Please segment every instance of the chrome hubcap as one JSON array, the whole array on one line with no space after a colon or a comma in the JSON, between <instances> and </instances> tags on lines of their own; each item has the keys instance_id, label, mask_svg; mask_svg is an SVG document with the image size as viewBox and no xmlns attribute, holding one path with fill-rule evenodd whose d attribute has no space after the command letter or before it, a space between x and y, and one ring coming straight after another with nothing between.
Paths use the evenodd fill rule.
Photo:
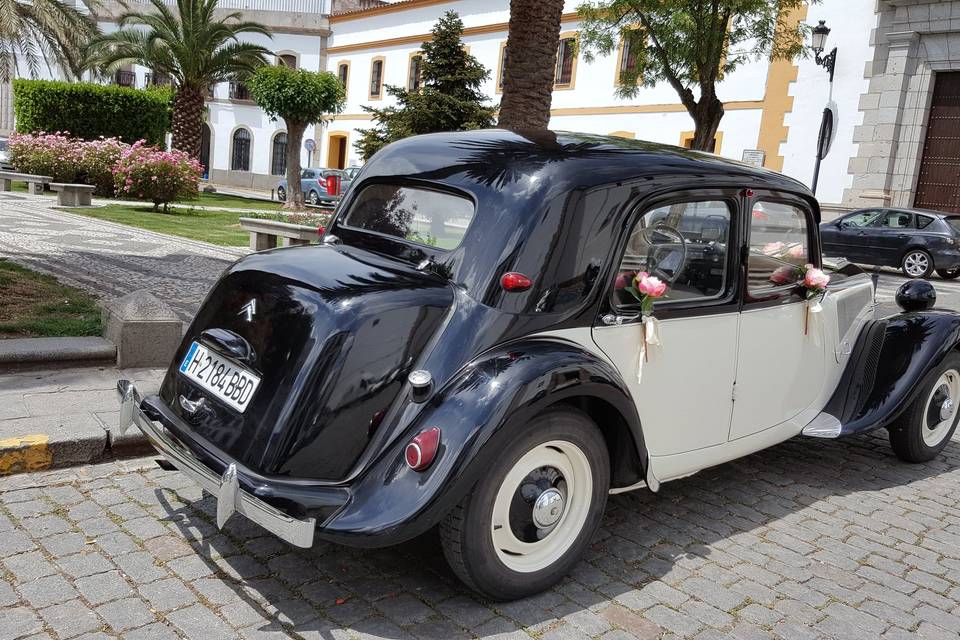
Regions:
<instances>
[{"instance_id":1,"label":"chrome hubcap","mask_svg":"<svg viewBox=\"0 0 960 640\"><path fill-rule=\"evenodd\" d=\"M905 269L910 275L915 276L921 275L927 271L929 264L927 257L921 253L911 253L906 258L904 263Z\"/></svg>"},{"instance_id":2,"label":"chrome hubcap","mask_svg":"<svg viewBox=\"0 0 960 640\"><path fill-rule=\"evenodd\" d=\"M551 488L541 493L533 505L533 520L539 529L546 529L554 526L559 520L563 513L565 500L559 489Z\"/></svg>"},{"instance_id":3,"label":"chrome hubcap","mask_svg":"<svg viewBox=\"0 0 960 640\"><path fill-rule=\"evenodd\" d=\"M922 435L926 445L932 447L940 445L950 432L956 419L958 407L956 400L960 394L960 372L950 369L942 374L934 386L926 402Z\"/></svg>"},{"instance_id":4,"label":"chrome hubcap","mask_svg":"<svg viewBox=\"0 0 960 640\"><path fill-rule=\"evenodd\" d=\"M953 412L954 402L952 398L948 397L942 402L940 409L940 417L941 421L949 419Z\"/></svg>"}]
</instances>

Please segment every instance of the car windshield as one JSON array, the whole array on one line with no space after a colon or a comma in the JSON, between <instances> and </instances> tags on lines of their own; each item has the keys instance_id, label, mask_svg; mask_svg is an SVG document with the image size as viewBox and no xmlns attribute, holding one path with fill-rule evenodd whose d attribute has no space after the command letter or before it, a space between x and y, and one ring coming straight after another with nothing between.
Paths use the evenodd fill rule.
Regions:
<instances>
[{"instance_id":1,"label":"car windshield","mask_svg":"<svg viewBox=\"0 0 960 640\"><path fill-rule=\"evenodd\" d=\"M375 184L366 187L358 194L344 220L345 225L447 250L455 248L460 244L474 216L474 204L466 198L432 190L388 184Z\"/></svg>"}]
</instances>

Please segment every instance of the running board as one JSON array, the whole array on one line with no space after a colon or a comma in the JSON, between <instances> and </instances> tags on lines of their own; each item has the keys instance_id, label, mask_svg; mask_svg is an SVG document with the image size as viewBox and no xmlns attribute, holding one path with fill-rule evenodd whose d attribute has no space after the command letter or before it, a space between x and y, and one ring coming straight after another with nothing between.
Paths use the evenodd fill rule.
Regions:
<instances>
[{"instance_id":1,"label":"running board","mask_svg":"<svg viewBox=\"0 0 960 640\"><path fill-rule=\"evenodd\" d=\"M802 430L802 434L809 437L826 438L837 438L841 435L842 425L838 419L831 414L825 412L821 412L808 424Z\"/></svg>"}]
</instances>

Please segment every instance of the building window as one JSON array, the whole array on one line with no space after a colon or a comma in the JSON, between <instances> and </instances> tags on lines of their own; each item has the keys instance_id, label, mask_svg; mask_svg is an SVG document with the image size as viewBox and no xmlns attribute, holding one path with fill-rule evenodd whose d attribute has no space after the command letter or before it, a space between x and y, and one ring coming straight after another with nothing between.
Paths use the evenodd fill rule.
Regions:
<instances>
[{"instance_id":1,"label":"building window","mask_svg":"<svg viewBox=\"0 0 960 640\"><path fill-rule=\"evenodd\" d=\"M617 69L617 85L622 82L624 76L632 76L636 71L640 49L643 45L642 41L642 37L636 28L625 33L622 38L619 53L619 57Z\"/></svg>"},{"instance_id":2,"label":"building window","mask_svg":"<svg viewBox=\"0 0 960 640\"><path fill-rule=\"evenodd\" d=\"M271 174L280 176L285 174L286 170L287 134L281 131L274 136L272 145L271 168Z\"/></svg>"},{"instance_id":3,"label":"building window","mask_svg":"<svg viewBox=\"0 0 960 640\"><path fill-rule=\"evenodd\" d=\"M122 87L135 87L136 83L136 75L134 71L128 70L119 70L115 72L114 79L115 84Z\"/></svg>"},{"instance_id":4,"label":"building window","mask_svg":"<svg viewBox=\"0 0 960 640\"><path fill-rule=\"evenodd\" d=\"M150 86L168 86L172 85L171 77L167 74L162 72L153 71L151 72L147 72L145 76L145 85Z\"/></svg>"},{"instance_id":5,"label":"building window","mask_svg":"<svg viewBox=\"0 0 960 640\"><path fill-rule=\"evenodd\" d=\"M503 41L500 45L500 52L498 65L498 69L496 77L496 89L497 93L502 92L505 78L505 73L507 61L507 42Z\"/></svg>"},{"instance_id":6,"label":"building window","mask_svg":"<svg viewBox=\"0 0 960 640\"><path fill-rule=\"evenodd\" d=\"M346 91L348 85L349 77L349 63L345 62L341 62L338 66L337 71L337 76L339 81Z\"/></svg>"},{"instance_id":7,"label":"building window","mask_svg":"<svg viewBox=\"0 0 960 640\"><path fill-rule=\"evenodd\" d=\"M247 101L251 101L252 97L248 89L244 83L235 81L231 81L229 85L229 96L231 100Z\"/></svg>"},{"instance_id":8,"label":"building window","mask_svg":"<svg viewBox=\"0 0 960 640\"><path fill-rule=\"evenodd\" d=\"M407 87L408 91L419 91L422 84L422 72L423 56L418 53L410 55L409 63Z\"/></svg>"},{"instance_id":9,"label":"building window","mask_svg":"<svg viewBox=\"0 0 960 640\"><path fill-rule=\"evenodd\" d=\"M232 146L231 169L237 171L250 171L251 142L251 134L247 129L241 128L234 131L232 142Z\"/></svg>"},{"instance_id":10,"label":"building window","mask_svg":"<svg viewBox=\"0 0 960 640\"><path fill-rule=\"evenodd\" d=\"M692 149L692 146L695 132L691 131L686 131L681 133L680 146L690 149ZM719 131L715 135L711 146L708 151L711 153L718 153L722 145L723 133Z\"/></svg>"},{"instance_id":11,"label":"building window","mask_svg":"<svg viewBox=\"0 0 960 640\"><path fill-rule=\"evenodd\" d=\"M576 62L576 40L575 36L561 37L559 42L557 56L555 75L555 88L573 88Z\"/></svg>"},{"instance_id":12,"label":"building window","mask_svg":"<svg viewBox=\"0 0 960 640\"><path fill-rule=\"evenodd\" d=\"M284 54L277 56L277 66L285 66L293 69L297 69L297 57L292 54Z\"/></svg>"},{"instance_id":13,"label":"building window","mask_svg":"<svg viewBox=\"0 0 960 640\"><path fill-rule=\"evenodd\" d=\"M369 99L380 99L382 96L383 81L384 65L384 59L381 57L373 60L371 64L370 81Z\"/></svg>"}]
</instances>

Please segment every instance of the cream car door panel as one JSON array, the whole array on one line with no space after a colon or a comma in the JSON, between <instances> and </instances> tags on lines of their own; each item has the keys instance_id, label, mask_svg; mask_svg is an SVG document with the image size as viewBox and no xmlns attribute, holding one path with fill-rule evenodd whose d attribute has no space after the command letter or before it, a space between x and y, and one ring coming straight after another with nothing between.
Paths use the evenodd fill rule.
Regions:
<instances>
[{"instance_id":1,"label":"cream car door panel","mask_svg":"<svg viewBox=\"0 0 960 640\"><path fill-rule=\"evenodd\" d=\"M637 403L649 452L654 456L669 455L708 447L726 442L731 413L738 327L738 313L661 320L659 329L662 345L648 347L648 360L642 363L642 375L638 383L642 324L636 323L619 326L598 326L593 329L593 338L619 370Z\"/></svg>"}]
</instances>

